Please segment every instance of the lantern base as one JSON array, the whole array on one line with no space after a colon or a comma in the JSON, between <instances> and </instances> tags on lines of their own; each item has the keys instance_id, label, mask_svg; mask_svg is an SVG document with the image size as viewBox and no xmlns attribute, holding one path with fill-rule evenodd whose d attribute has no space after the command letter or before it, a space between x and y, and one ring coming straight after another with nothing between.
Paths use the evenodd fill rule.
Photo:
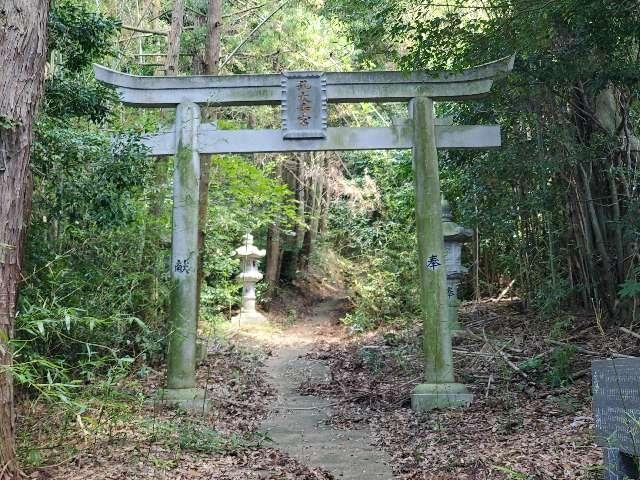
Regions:
<instances>
[{"instance_id":1,"label":"lantern base","mask_svg":"<svg viewBox=\"0 0 640 480\"><path fill-rule=\"evenodd\" d=\"M233 316L231 320L233 324L241 326L252 325L258 325L268 323L268 318L256 310L250 311L244 311L240 310L242 311L237 315Z\"/></svg>"},{"instance_id":2,"label":"lantern base","mask_svg":"<svg viewBox=\"0 0 640 480\"><path fill-rule=\"evenodd\" d=\"M196 341L196 364L199 365L205 361L208 354L207 348L208 346L208 339L200 337L198 337Z\"/></svg>"},{"instance_id":3,"label":"lantern base","mask_svg":"<svg viewBox=\"0 0 640 480\"><path fill-rule=\"evenodd\" d=\"M453 337L458 337L463 336L464 332L464 330L461 325L458 319L456 318L454 319L450 319L449 325L452 338Z\"/></svg>"}]
</instances>

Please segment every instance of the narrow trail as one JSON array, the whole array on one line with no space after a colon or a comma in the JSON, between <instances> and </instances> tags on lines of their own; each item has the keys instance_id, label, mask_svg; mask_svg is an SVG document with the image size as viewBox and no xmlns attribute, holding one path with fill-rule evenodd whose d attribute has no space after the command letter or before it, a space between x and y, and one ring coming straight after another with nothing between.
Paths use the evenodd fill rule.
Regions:
<instances>
[{"instance_id":1,"label":"narrow trail","mask_svg":"<svg viewBox=\"0 0 640 480\"><path fill-rule=\"evenodd\" d=\"M366 430L335 430L327 422L332 401L316 397L299 395L296 389L303 380L311 378L315 381L328 381L330 373L328 367L320 361L303 358L319 340L336 341L339 334L333 322L342 300L333 298L322 301L315 306L310 317L299 320L297 324L275 336L273 354L266 363L269 381L277 391L277 400L273 403L270 415L262 426L278 447L305 465L325 469L339 479L393 479L387 453L369 444L370 432Z\"/></svg>"}]
</instances>

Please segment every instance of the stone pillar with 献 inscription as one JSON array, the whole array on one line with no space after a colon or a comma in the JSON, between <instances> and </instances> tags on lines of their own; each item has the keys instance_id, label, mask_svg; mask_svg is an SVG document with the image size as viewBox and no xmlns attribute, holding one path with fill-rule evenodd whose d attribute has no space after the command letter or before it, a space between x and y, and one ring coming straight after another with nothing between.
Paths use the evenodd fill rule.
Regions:
<instances>
[{"instance_id":1,"label":"stone pillar with \u732e inscription","mask_svg":"<svg viewBox=\"0 0 640 480\"><path fill-rule=\"evenodd\" d=\"M155 399L167 404L191 410L199 410L206 408L205 391L197 387L195 374L197 349L197 305L198 225L199 177L200 163L198 148L198 135L200 124L200 107L194 103L184 103L177 106L175 128L175 148L177 153L174 158L173 184L171 286L170 325L168 339L166 388L160 390Z\"/></svg>"}]
</instances>

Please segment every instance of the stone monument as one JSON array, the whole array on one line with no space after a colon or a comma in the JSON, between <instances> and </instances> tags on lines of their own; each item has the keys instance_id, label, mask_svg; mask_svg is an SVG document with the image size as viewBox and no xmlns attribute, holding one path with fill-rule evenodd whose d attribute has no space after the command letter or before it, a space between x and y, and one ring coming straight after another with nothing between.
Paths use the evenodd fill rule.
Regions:
<instances>
[{"instance_id":1,"label":"stone monument","mask_svg":"<svg viewBox=\"0 0 640 480\"><path fill-rule=\"evenodd\" d=\"M451 331L455 332L461 329L458 318L458 310L460 303L458 296L458 289L461 278L469 271L462 264L461 254L463 244L471 240L473 233L472 231L452 221L452 212L448 201L443 196L442 203L442 218L444 238L445 256L445 260L447 275L447 293L449 313L449 318Z\"/></svg>"},{"instance_id":2,"label":"stone monument","mask_svg":"<svg viewBox=\"0 0 640 480\"><path fill-rule=\"evenodd\" d=\"M263 323L267 321L266 317L256 310L256 292L255 287L256 283L263 279L263 275L258 269L257 262L266 255L266 251L258 249L253 243L254 239L250 233L243 235L243 245L236 249L232 254L240 258L242 272L235 278L243 284L241 309L238 315L234 316L232 320L240 325L257 324Z\"/></svg>"},{"instance_id":3,"label":"stone monument","mask_svg":"<svg viewBox=\"0 0 640 480\"><path fill-rule=\"evenodd\" d=\"M640 455L640 358L618 358L606 360L592 361L592 376L593 410L595 421L595 427L598 441L604 450L603 460L605 471L604 476L605 480L616 480L635 479L639 478L638 459Z\"/></svg>"}]
</instances>

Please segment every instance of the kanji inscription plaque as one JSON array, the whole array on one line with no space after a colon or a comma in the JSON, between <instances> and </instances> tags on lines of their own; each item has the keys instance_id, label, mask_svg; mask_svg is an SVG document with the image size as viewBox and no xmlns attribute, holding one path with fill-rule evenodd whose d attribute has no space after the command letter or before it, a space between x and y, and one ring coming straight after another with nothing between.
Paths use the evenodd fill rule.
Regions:
<instances>
[{"instance_id":1,"label":"kanji inscription plaque","mask_svg":"<svg viewBox=\"0 0 640 480\"><path fill-rule=\"evenodd\" d=\"M627 478L637 478L638 471L631 458L639 456L640 442L640 358L617 358L615 359L593 361L592 366L593 409L598 440L604 449L605 479L610 480Z\"/></svg>"},{"instance_id":2,"label":"kanji inscription plaque","mask_svg":"<svg viewBox=\"0 0 640 480\"><path fill-rule=\"evenodd\" d=\"M292 72L283 74L282 85L282 105L283 139L290 139L321 138L326 138L327 120L327 90L325 74L317 72Z\"/></svg>"}]
</instances>

